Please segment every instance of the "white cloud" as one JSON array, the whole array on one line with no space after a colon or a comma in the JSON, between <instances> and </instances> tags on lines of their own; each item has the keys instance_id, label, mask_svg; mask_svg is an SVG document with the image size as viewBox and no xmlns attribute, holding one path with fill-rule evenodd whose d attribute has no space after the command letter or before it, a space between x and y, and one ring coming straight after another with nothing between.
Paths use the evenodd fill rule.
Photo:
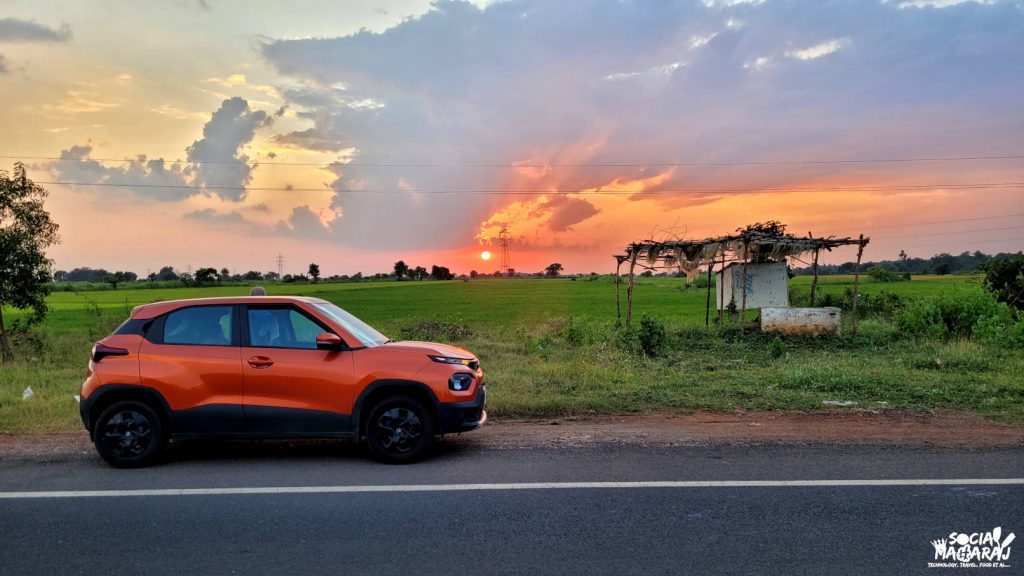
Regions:
<instances>
[{"instance_id":1,"label":"white cloud","mask_svg":"<svg viewBox=\"0 0 1024 576\"><path fill-rule=\"evenodd\" d=\"M767 56L760 56L751 61L744 63L743 67L747 69L751 69L757 71L761 70L767 67L771 63L771 58Z\"/></svg>"},{"instance_id":2,"label":"white cloud","mask_svg":"<svg viewBox=\"0 0 1024 576\"><path fill-rule=\"evenodd\" d=\"M604 79L608 81L615 81L644 76L653 77L669 77L685 64L679 61L670 63L654 66L641 71L629 72L622 72L605 75Z\"/></svg>"},{"instance_id":3,"label":"white cloud","mask_svg":"<svg viewBox=\"0 0 1024 576\"><path fill-rule=\"evenodd\" d=\"M805 48L787 51L785 55L790 58L802 60L811 60L823 57L834 53L849 44L849 39L835 39Z\"/></svg>"},{"instance_id":4,"label":"white cloud","mask_svg":"<svg viewBox=\"0 0 1024 576\"><path fill-rule=\"evenodd\" d=\"M713 33L706 35L701 35L691 36L689 44L690 49L697 49L702 47L708 44L718 33Z\"/></svg>"}]
</instances>

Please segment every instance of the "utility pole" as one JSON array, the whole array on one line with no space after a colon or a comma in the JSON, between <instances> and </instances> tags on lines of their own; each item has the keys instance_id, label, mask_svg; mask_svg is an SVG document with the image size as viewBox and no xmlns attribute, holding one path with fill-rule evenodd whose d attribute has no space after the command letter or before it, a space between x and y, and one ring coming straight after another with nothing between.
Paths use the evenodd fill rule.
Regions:
<instances>
[{"instance_id":1,"label":"utility pole","mask_svg":"<svg viewBox=\"0 0 1024 576\"><path fill-rule=\"evenodd\" d=\"M512 277L511 252L510 239L509 239L507 227L503 226L500 231L498 238L501 254L500 267L506 276Z\"/></svg>"}]
</instances>

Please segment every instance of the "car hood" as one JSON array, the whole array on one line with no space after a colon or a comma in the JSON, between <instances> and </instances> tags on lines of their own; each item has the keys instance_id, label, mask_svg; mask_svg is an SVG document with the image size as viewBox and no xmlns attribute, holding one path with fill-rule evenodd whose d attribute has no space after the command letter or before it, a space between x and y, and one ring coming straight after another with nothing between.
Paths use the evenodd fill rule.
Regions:
<instances>
[{"instance_id":1,"label":"car hood","mask_svg":"<svg viewBox=\"0 0 1024 576\"><path fill-rule=\"evenodd\" d=\"M428 342L410 341L392 341L382 345L381 348L413 352L421 352L428 355L474 359L476 358L474 354L462 348L444 344Z\"/></svg>"}]
</instances>

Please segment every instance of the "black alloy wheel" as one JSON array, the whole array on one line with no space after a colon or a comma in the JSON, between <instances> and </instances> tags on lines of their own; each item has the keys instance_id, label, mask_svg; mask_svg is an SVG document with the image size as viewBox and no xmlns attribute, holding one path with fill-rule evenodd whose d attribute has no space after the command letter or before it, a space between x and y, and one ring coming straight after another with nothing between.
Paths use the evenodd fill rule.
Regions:
<instances>
[{"instance_id":1,"label":"black alloy wheel","mask_svg":"<svg viewBox=\"0 0 1024 576\"><path fill-rule=\"evenodd\" d=\"M424 406L414 398L403 396L389 397L375 405L366 421L364 434L368 448L375 459L387 463L410 463L420 460L428 454L434 443L434 427L429 414Z\"/></svg>"},{"instance_id":2,"label":"black alloy wheel","mask_svg":"<svg viewBox=\"0 0 1024 576\"><path fill-rule=\"evenodd\" d=\"M104 410L96 421L93 433L95 445L100 456L111 465L120 468L131 468L149 465L162 451L166 442L166 434L160 418L152 408L144 403L136 401L122 401L113 404Z\"/></svg>"}]
</instances>

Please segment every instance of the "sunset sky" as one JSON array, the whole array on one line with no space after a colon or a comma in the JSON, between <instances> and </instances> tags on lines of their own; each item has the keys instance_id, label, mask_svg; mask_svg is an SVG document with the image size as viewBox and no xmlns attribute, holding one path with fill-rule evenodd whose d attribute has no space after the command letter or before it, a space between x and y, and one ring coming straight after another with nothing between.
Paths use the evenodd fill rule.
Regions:
<instances>
[{"instance_id":1,"label":"sunset sky","mask_svg":"<svg viewBox=\"0 0 1024 576\"><path fill-rule=\"evenodd\" d=\"M569 272L612 271L614 254L633 239L719 236L751 222L781 219L797 234L872 236L866 259L894 259L901 249L916 257L965 250L1016 251L1024 247L1024 2L1017 0L762 1L518 0L488 2L351 0L342 2L0 0L0 167L23 158L33 179L45 183L63 242L50 253L60 269L88 266L145 272L166 265L268 271L282 253L286 272L297 273L316 261L325 275L389 271L395 261L493 273L498 262L480 260L504 224L513 238L513 267L529 272L559 261ZM849 261L853 252L838 251L825 261Z\"/></svg>"}]
</instances>

